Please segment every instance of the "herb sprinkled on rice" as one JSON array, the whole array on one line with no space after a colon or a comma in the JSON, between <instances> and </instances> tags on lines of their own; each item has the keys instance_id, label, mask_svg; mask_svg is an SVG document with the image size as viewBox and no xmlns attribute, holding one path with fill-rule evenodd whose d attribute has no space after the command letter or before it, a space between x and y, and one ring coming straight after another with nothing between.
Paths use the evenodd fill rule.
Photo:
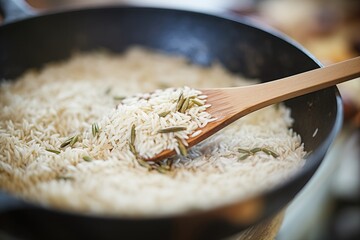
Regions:
<instances>
[{"instance_id":1,"label":"herb sprinkled on rice","mask_svg":"<svg viewBox=\"0 0 360 240\"><path fill-rule=\"evenodd\" d=\"M270 188L290 177L303 166L305 153L300 136L291 129L293 122L289 109L281 105L277 107L271 106L244 117L199 144L188 149L186 140L201 133L201 128L213 118L206 112L206 97L195 89L246 85L254 83L230 73L217 63L207 68L189 64L185 58L166 55L139 48L131 48L123 56L100 51L75 55L68 60L49 64L39 71L30 70L13 82L1 82L0 90L0 189L30 200L52 207L82 212L126 216L154 216L207 209L245 198L251 195ZM148 162L141 159L155 155L165 149L175 149L178 155L158 162Z\"/></svg>"}]
</instances>

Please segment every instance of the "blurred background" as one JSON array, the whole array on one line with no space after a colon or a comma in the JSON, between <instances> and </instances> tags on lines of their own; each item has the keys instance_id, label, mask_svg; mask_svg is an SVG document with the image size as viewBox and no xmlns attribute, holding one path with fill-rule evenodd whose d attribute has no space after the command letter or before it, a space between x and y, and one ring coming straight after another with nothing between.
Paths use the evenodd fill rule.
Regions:
<instances>
[{"instance_id":1,"label":"blurred background","mask_svg":"<svg viewBox=\"0 0 360 240\"><path fill-rule=\"evenodd\" d=\"M183 0L179 1L157 0L27 0L30 6L41 13L52 10L114 4L122 4L156 6L187 9L199 11L228 13L246 16L266 26L277 29L289 36L302 45L324 65L335 63L360 55L360 0ZM347 240L360 239L360 78L352 81L339 85L345 108L343 129L327 155L325 160L316 174L303 190L289 206L276 239L283 240L306 239L310 240L335 239Z\"/></svg>"}]
</instances>

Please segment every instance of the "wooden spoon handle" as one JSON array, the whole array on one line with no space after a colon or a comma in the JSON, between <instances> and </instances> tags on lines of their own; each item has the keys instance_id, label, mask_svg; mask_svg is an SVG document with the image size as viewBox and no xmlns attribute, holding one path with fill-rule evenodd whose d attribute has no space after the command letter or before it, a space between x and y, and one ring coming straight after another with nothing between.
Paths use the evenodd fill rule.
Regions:
<instances>
[{"instance_id":1,"label":"wooden spoon handle","mask_svg":"<svg viewBox=\"0 0 360 240\"><path fill-rule=\"evenodd\" d=\"M313 70L277 80L243 87L227 88L204 89L203 93L209 96L209 102L215 106L208 109L211 114L221 118L221 124L225 126L245 115L262 108L277 103L331 86L360 76L360 57L358 57L325 67ZM224 104L219 104L220 101Z\"/></svg>"},{"instance_id":2,"label":"wooden spoon handle","mask_svg":"<svg viewBox=\"0 0 360 240\"><path fill-rule=\"evenodd\" d=\"M353 79L360 76L360 57L355 58L325 67L302 73L288 77L282 79L261 84L258 85L257 93L260 102L265 100L265 104L268 105L299 96L335 85L342 82Z\"/></svg>"},{"instance_id":3,"label":"wooden spoon handle","mask_svg":"<svg viewBox=\"0 0 360 240\"><path fill-rule=\"evenodd\" d=\"M317 69L277 80L243 87L210 89L206 89L202 92L210 98L213 102L214 107L210 107L208 111L219 120L208 126L203 132L211 130L212 132L199 136L199 139L211 135L215 132L243 116L267 106L328 87L332 86L337 84L360 76L360 56L349 60L322 68Z\"/></svg>"},{"instance_id":4,"label":"wooden spoon handle","mask_svg":"<svg viewBox=\"0 0 360 240\"><path fill-rule=\"evenodd\" d=\"M360 56L340 63L317 69L270 82L242 87L230 88L224 88L202 89L203 94L208 95L208 101L212 106L206 110L218 119L209 123L203 128L201 133L195 137L190 137L188 140L189 147L195 145L236 120L245 115L264 107L302 95L332 86L337 84L360 76ZM166 150L149 160L159 160L171 156L174 151Z\"/></svg>"}]
</instances>

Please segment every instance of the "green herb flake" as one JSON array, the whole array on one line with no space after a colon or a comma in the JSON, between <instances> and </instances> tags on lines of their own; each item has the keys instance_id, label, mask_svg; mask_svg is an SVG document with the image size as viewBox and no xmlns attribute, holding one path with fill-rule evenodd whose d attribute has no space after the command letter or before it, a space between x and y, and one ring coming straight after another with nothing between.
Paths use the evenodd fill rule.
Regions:
<instances>
[{"instance_id":1,"label":"green herb flake","mask_svg":"<svg viewBox=\"0 0 360 240\"><path fill-rule=\"evenodd\" d=\"M179 111L180 110L183 104L183 103L185 100L182 92L181 92L177 101L176 109L174 110Z\"/></svg>"},{"instance_id":2,"label":"green herb flake","mask_svg":"<svg viewBox=\"0 0 360 240\"><path fill-rule=\"evenodd\" d=\"M238 159L242 161L243 160L247 159L250 155L251 154L246 153L248 154L245 154L238 158Z\"/></svg>"},{"instance_id":3,"label":"green herb flake","mask_svg":"<svg viewBox=\"0 0 360 240\"><path fill-rule=\"evenodd\" d=\"M191 103L192 102L197 105L199 106L203 106L204 104L204 103L197 99L191 99Z\"/></svg>"},{"instance_id":4,"label":"green herb flake","mask_svg":"<svg viewBox=\"0 0 360 240\"><path fill-rule=\"evenodd\" d=\"M70 180L70 181L74 180L74 177L70 176L59 176L58 175L57 180Z\"/></svg>"},{"instance_id":5,"label":"green herb flake","mask_svg":"<svg viewBox=\"0 0 360 240\"><path fill-rule=\"evenodd\" d=\"M171 127L160 129L159 128L158 133L169 133L174 132L183 131L187 129L186 127L178 126L174 126L176 127Z\"/></svg>"},{"instance_id":6,"label":"green herb flake","mask_svg":"<svg viewBox=\"0 0 360 240\"><path fill-rule=\"evenodd\" d=\"M275 158L279 157L279 155L273 151L272 151L269 149L263 148L262 151L268 155L270 155L274 157Z\"/></svg>"},{"instance_id":7,"label":"green herb flake","mask_svg":"<svg viewBox=\"0 0 360 240\"><path fill-rule=\"evenodd\" d=\"M166 112L162 112L158 114L160 118L161 117L164 117L168 115L171 111L164 111Z\"/></svg>"},{"instance_id":8,"label":"green herb flake","mask_svg":"<svg viewBox=\"0 0 360 240\"><path fill-rule=\"evenodd\" d=\"M139 158L137 158L137 162L138 162L140 166L147 168L149 170L153 169L152 168L152 166L147 162Z\"/></svg>"},{"instance_id":9,"label":"green herb flake","mask_svg":"<svg viewBox=\"0 0 360 240\"><path fill-rule=\"evenodd\" d=\"M155 170L159 172L160 173L164 174L168 173L168 170L167 170L161 166L159 165L155 167Z\"/></svg>"},{"instance_id":10,"label":"green herb flake","mask_svg":"<svg viewBox=\"0 0 360 240\"><path fill-rule=\"evenodd\" d=\"M240 153L250 154L251 152L249 150L241 148L239 148L236 150Z\"/></svg>"},{"instance_id":11,"label":"green herb flake","mask_svg":"<svg viewBox=\"0 0 360 240\"><path fill-rule=\"evenodd\" d=\"M135 141L136 135L135 127L136 127L134 123L131 128L131 136L130 141L131 145L133 145Z\"/></svg>"},{"instance_id":12,"label":"green herb flake","mask_svg":"<svg viewBox=\"0 0 360 240\"><path fill-rule=\"evenodd\" d=\"M130 144L129 147L131 152L136 156L137 156L137 152L135 146L132 144Z\"/></svg>"},{"instance_id":13,"label":"green herb flake","mask_svg":"<svg viewBox=\"0 0 360 240\"><path fill-rule=\"evenodd\" d=\"M64 148L70 144L72 140L73 137L72 137L70 138L69 138L63 142L60 146L60 148Z\"/></svg>"},{"instance_id":14,"label":"green herb flake","mask_svg":"<svg viewBox=\"0 0 360 240\"><path fill-rule=\"evenodd\" d=\"M57 150L51 149L47 149L49 148L45 149L46 151L57 154L60 154L61 152Z\"/></svg>"},{"instance_id":15,"label":"green herb flake","mask_svg":"<svg viewBox=\"0 0 360 240\"><path fill-rule=\"evenodd\" d=\"M237 149L239 153L243 153L245 155L242 155L239 159L239 160L243 160L252 155L254 155L259 152L263 152L268 155L270 155L275 158L279 157L279 155L275 152L269 149L265 148L256 147L256 148L251 149L249 150L241 148L239 148Z\"/></svg>"},{"instance_id":16,"label":"green herb flake","mask_svg":"<svg viewBox=\"0 0 360 240\"><path fill-rule=\"evenodd\" d=\"M187 109L190 109L195 105L194 102L190 101L190 102Z\"/></svg>"},{"instance_id":17,"label":"green herb flake","mask_svg":"<svg viewBox=\"0 0 360 240\"><path fill-rule=\"evenodd\" d=\"M64 148L69 145L72 147L78 140L78 135L76 135L74 136L69 138L64 141L60 146L60 148Z\"/></svg>"},{"instance_id":18,"label":"green herb flake","mask_svg":"<svg viewBox=\"0 0 360 240\"><path fill-rule=\"evenodd\" d=\"M89 156L83 156L82 158L83 160L88 162L92 161L92 158Z\"/></svg>"},{"instance_id":19,"label":"green herb flake","mask_svg":"<svg viewBox=\"0 0 360 240\"><path fill-rule=\"evenodd\" d=\"M250 150L251 154L254 154L258 152L263 151L263 150L264 149L260 148L256 147L258 148L254 148Z\"/></svg>"},{"instance_id":20,"label":"green herb flake","mask_svg":"<svg viewBox=\"0 0 360 240\"><path fill-rule=\"evenodd\" d=\"M78 140L78 135L75 135L71 140L69 144L71 148L72 147L74 146L74 145Z\"/></svg>"},{"instance_id":21,"label":"green herb flake","mask_svg":"<svg viewBox=\"0 0 360 240\"><path fill-rule=\"evenodd\" d=\"M187 150L185 146L179 138L176 138L177 140L178 145L180 152L182 156L187 156Z\"/></svg>"},{"instance_id":22,"label":"green herb flake","mask_svg":"<svg viewBox=\"0 0 360 240\"><path fill-rule=\"evenodd\" d=\"M92 135L95 137L99 132L99 127L97 123L93 123L92 126Z\"/></svg>"},{"instance_id":23,"label":"green herb flake","mask_svg":"<svg viewBox=\"0 0 360 240\"><path fill-rule=\"evenodd\" d=\"M185 99L181 107L180 111L181 113L185 113L185 112L187 109L188 108L190 99L189 98L185 98Z\"/></svg>"}]
</instances>

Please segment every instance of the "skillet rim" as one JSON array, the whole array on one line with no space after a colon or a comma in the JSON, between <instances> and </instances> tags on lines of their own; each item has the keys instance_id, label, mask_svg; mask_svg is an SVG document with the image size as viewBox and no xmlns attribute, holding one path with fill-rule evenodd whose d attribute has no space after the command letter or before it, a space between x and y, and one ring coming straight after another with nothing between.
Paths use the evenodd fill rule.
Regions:
<instances>
[{"instance_id":1,"label":"skillet rim","mask_svg":"<svg viewBox=\"0 0 360 240\"><path fill-rule=\"evenodd\" d=\"M295 195L289 199L293 199L303 188L316 172L318 168L323 161L324 156L340 130L342 125L342 117L343 109L341 97L337 87L335 86L319 91L332 90L336 101L336 113L333 128L319 147L310 154L306 161L311 163L306 165L285 181L276 185L270 189L258 192L246 198L205 210L197 210L194 212L186 212L174 214L168 214L152 216L133 217L99 214L78 212L66 209L61 209L43 205L26 199L20 199L0 189L0 196L5 194L8 198L22 202L26 209L34 209L62 215L67 215L71 217L90 218L98 220L114 220L137 221L150 220L169 219L187 217L195 217L203 215L210 212L218 212L236 205L246 203L255 199L261 196L266 196L275 194L294 184L305 177L310 174L310 176ZM58 15L75 14L79 12L101 11L105 11L109 9L127 9L148 11L175 12L186 14L204 15L207 17L218 18L247 26L263 32L276 38L297 49L300 53L304 54L307 58L315 63L319 67L323 66L312 54L296 41L285 34L272 27L251 19L245 16L240 16L233 13L227 13L204 11L197 11L185 9L161 7L155 7L132 5L114 4L116 5L85 6L72 8L64 8L43 12L39 14L0 25L0 33L4 28L13 27L19 24L37 19L42 19L49 16ZM265 219L262 215L258 220ZM285 204L280 207L285 207Z\"/></svg>"}]
</instances>

